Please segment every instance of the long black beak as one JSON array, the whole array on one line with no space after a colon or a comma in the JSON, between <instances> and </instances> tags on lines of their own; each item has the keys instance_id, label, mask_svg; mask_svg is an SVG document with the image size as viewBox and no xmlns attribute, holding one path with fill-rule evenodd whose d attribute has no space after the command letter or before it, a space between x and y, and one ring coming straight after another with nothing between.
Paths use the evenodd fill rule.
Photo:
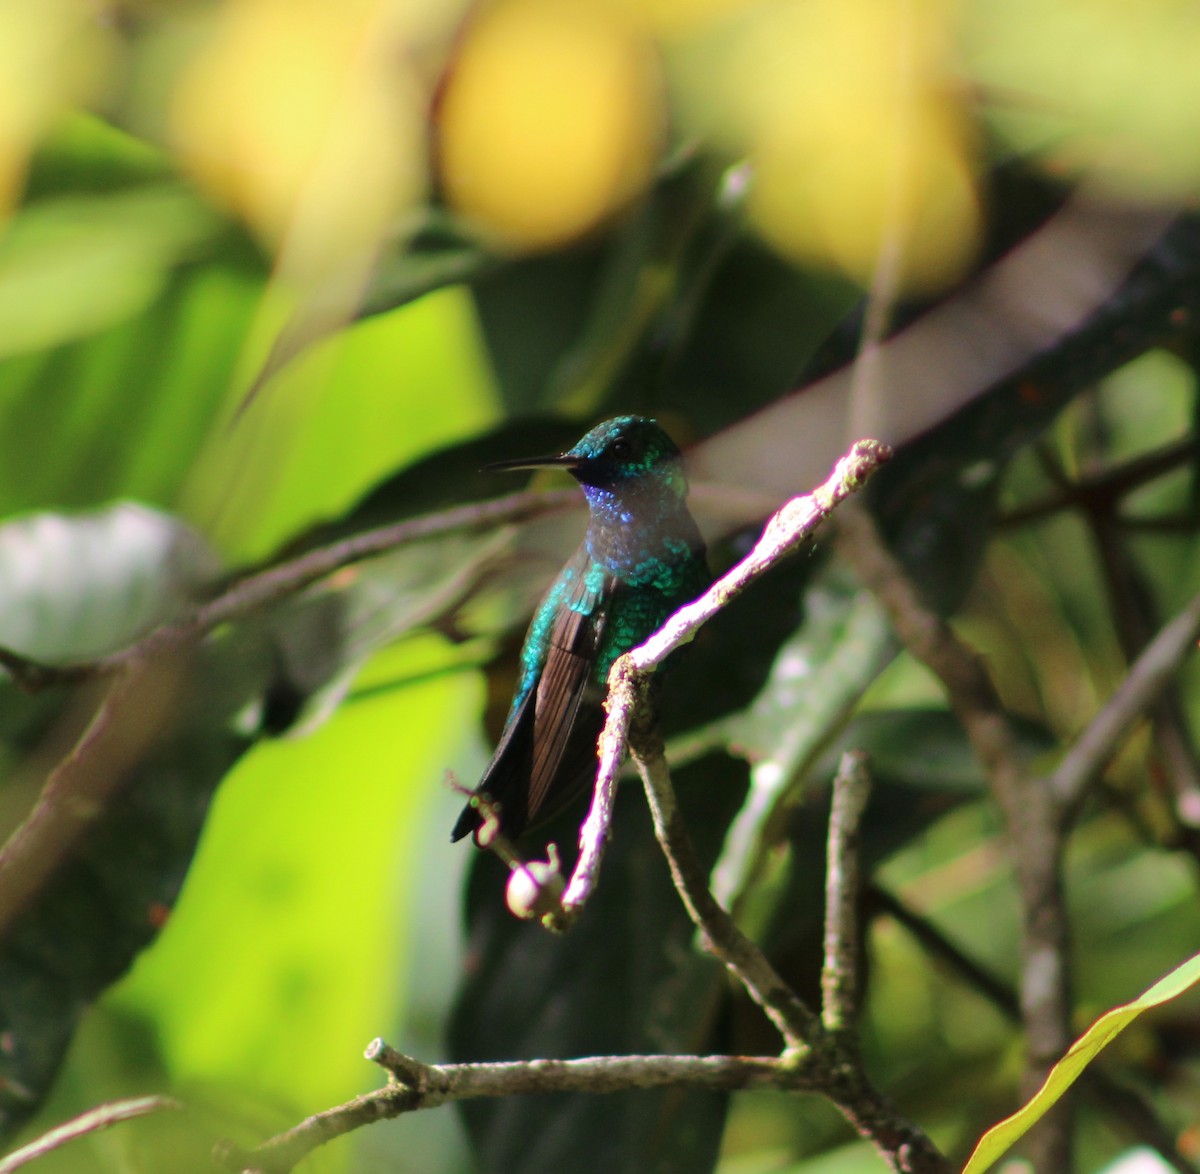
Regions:
<instances>
[{"instance_id":1,"label":"long black beak","mask_svg":"<svg viewBox=\"0 0 1200 1174\"><path fill-rule=\"evenodd\" d=\"M585 462L580 458L566 453L541 457L510 460L491 463L484 467L484 472L499 472L533 470L544 468L561 468L569 471L577 468Z\"/></svg>"}]
</instances>

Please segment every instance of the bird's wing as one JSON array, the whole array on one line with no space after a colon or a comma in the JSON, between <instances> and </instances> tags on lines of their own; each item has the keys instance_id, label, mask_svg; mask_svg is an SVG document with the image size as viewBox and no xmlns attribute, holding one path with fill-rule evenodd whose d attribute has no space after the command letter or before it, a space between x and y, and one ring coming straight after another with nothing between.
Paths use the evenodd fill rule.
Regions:
<instances>
[{"instance_id":1,"label":"bird's wing","mask_svg":"<svg viewBox=\"0 0 1200 1174\"><path fill-rule=\"evenodd\" d=\"M490 762L475 792L484 792L501 807L503 831L512 836L518 836L527 823L526 790L523 781L528 778L531 770L534 727L533 723L535 692L531 689L510 717ZM468 803L461 812L451 834L451 841L455 842L476 831L483 823L478 811Z\"/></svg>"},{"instance_id":2,"label":"bird's wing","mask_svg":"<svg viewBox=\"0 0 1200 1174\"><path fill-rule=\"evenodd\" d=\"M536 685L529 689L509 718L500 741L477 788L501 805L501 828L508 837L518 837L537 816L548 817L594 775L599 721L581 724L577 721L584 699L592 687L595 656L603 633L605 610L601 605L613 585L589 583L581 568L568 594L556 601L554 619L545 642L544 665ZM478 812L468 805L462 812L451 835L457 841L478 828L481 822ZM597 704L586 706L601 715L598 703L601 688L596 685Z\"/></svg>"},{"instance_id":3,"label":"bird's wing","mask_svg":"<svg viewBox=\"0 0 1200 1174\"><path fill-rule=\"evenodd\" d=\"M596 599L587 598L559 610L551 632L546 662L535 693L534 732L527 801L527 818L532 823L558 778L565 791L560 797L565 801L578 781L575 777L591 763L594 771L596 750L594 736L590 746L573 747L571 737L581 705L590 688L597 694L600 687L593 687L596 655L603 632L605 612ZM575 610L581 601L587 610Z\"/></svg>"}]
</instances>

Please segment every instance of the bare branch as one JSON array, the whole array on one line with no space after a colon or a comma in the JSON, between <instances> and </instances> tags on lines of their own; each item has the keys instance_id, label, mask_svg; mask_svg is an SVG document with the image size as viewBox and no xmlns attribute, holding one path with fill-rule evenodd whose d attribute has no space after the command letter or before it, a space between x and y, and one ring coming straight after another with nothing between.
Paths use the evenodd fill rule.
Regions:
<instances>
[{"instance_id":1,"label":"bare branch","mask_svg":"<svg viewBox=\"0 0 1200 1174\"><path fill-rule=\"evenodd\" d=\"M1060 808L1047 785L1028 771L1017 735L981 661L926 604L900 564L887 549L871 517L862 509L849 508L840 513L838 551L882 604L898 637L912 654L939 677L951 706L986 774L1006 823L1008 847L1017 877L1021 909L1021 1010L1028 1045L1024 1089L1031 1096L1072 1042L1067 922L1062 883L1063 829ZM1037 1169L1070 1169L1069 1104L1064 1102L1042 1120L1030 1136Z\"/></svg>"},{"instance_id":2,"label":"bare branch","mask_svg":"<svg viewBox=\"0 0 1200 1174\"><path fill-rule=\"evenodd\" d=\"M611 687L605 705L609 715L598 742L599 762L591 807L580 831L580 853L574 870L562 899L560 911L542 922L553 931L565 930L574 922L597 884L603 855L609 838L617 783L625 756L632 708L630 704L616 704Z\"/></svg>"},{"instance_id":3,"label":"bare branch","mask_svg":"<svg viewBox=\"0 0 1200 1174\"><path fill-rule=\"evenodd\" d=\"M914 1174L949 1174L949 1164L919 1127L904 1118L869 1080L856 1055L843 1039L825 1030L820 1019L793 993L757 945L745 936L712 895L677 806L661 739L655 726L637 730L630 746L653 813L656 833L666 855L675 885L692 919L705 936L706 945L742 983L780 1031L788 1047L782 1060L801 1064L821 1094L833 1102L861 1137L872 1142L892 1170Z\"/></svg>"},{"instance_id":4,"label":"bare branch","mask_svg":"<svg viewBox=\"0 0 1200 1174\"><path fill-rule=\"evenodd\" d=\"M9 1174L78 1138L106 1129L116 1124L166 1109L182 1109L180 1102L165 1096L148 1096L111 1102L97 1106L48 1131L28 1144L0 1159L0 1174Z\"/></svg>"},{"instance_id":5,"label":"bare branch","mask_svg":"<svg viewBox=\"0 0 1200 1174\"><path fill-rule=\"evenodd\" d=\"M557 1092L607 1093L632 1088L680 1087L736 1090L757 1087L815 1091L813 1079L803 1071L776 1058L724 1056L607 1056L570 1060L541 1060L478 1064L426 1065L375 1040L365 1055L387 1069L393 1079L387 1086L309 1118L249 1152L223 1142L214 1156L221 1165L244 1174L285 1174L320 1145L373 1122L466 1099Z\"/></svg>"},{"instance_id":6,"label":"bare branch","mask_svg":"<svg viewBox=\"0 0 1200 1174\"><path fill-rule=\"evenodd\" d=\"M372 529L246 575L184 617L154 629L133 644L95 660L59 665L44 664L7 649L0 649L0 667L7 668L21 687L31 691L103 677L177 645L197 640L224 623L231 622L309 586L347 566L415 542L527 519L579 504L577 495L568 490L549 492L523 491L485 502L477 502Z\"/></svg>"},{"instance_id":7,"label":"bare branch","mask_svg":"<svg viewBox=\"0 0 1200 1174\"><path fill-rule=\"evenodd\" d=\"M860 751L847 751L842 757L833 783L826 866L826 899L822 980L822 1021L827 1030L835 1035L849 1036L858 1011L857 948L857 904L860 888L858 870L858 839L860 822L870 792L870 781L865 754Z\"/></svg>"},{"instance_id":8,"label":"bare branch","mask_svg":"<svg viewBox=\"0 0 1200 1174\"><path fill-rule=\"evenodd\" d=\"M1050 516L1063 510L1075 508L1112 509L1130 492L1171 472L1183 465L1193 462L1200 452L1200 439L1188 437L1139 456L1128 462L1089 476L1066 482L1060 495L1017 508L997 519L997 527L1013 527Z\"/></svg>"},{"instance_id":9,"label":"bare branch","mask_svg":"<svg viewBox=\"0 0 1200 1174\"><path fill-rule=\"evenodd\" d=\"M1050 779L1050 790L1062 808L1074 808L1118 748L1122 738L1158 697L1200 636L1200 597L1199 593L1160 631L1135 660L1123 682L1060 762Z\"/></svg>"},{"instance_id":10,"label":"bare branch","mask_svg":"<svg viewBox=\"0 0 1200 1174\"><path fill-rule=\"evenodd\" d=\"M669 863L674 883L693 921L706 936L706 946L735 975L776 1026L789 1049L801 1056L823 1040L819 1019L791 990L759 948L743 934L726 910L713 897L678 808L660 737L656 728L639 729L631 747L641 777L654 820L656 835Z\"/></svg>"},{"instance_id":11,"label":"bare branch","mask_svg":"<svg viewBox=\"0 0 1200 1174\"><path fill-rule=\"evenodd\" d=\"M764 573L810 538L838 505L863 488L870 476L892 457L892 449L878 440L858 440L837 463L828 479L810 494L790 499L771 517L751 552L697 599L676 612L659 631L627 655L635 668L641 672L655 668L672 652L693 638L698 629Z\"/></svg>"}]
</instances>

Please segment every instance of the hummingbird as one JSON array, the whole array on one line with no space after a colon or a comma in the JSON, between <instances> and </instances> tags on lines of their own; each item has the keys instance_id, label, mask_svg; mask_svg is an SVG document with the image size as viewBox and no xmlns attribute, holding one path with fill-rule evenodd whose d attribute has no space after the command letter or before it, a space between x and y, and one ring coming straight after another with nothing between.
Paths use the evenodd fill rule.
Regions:
<instances>
[{"instance_id":1,"label":"hummingbird","mask_svg":"<svg viewBox=\"0 0 1200 1174\"><path fill-rule=\"evenodd\" d=\"M615 660L654 633L678 608L703 592L711 582L704 543L686 504L687 485L678 448L654 420L624 415L597 425L564 454L498 463L488 468L498 470L561 468L580 484L590 510L583 543L559 573L536 609L521 651L518 684L499 744L477 787L498 805L499 830L512 840L551 819L590 788L597 770L597 742L603 726L608 673ZM483 821L477 810L468 803L452 831L452 842L478 831Z\"/></svg>"}]
</instances>

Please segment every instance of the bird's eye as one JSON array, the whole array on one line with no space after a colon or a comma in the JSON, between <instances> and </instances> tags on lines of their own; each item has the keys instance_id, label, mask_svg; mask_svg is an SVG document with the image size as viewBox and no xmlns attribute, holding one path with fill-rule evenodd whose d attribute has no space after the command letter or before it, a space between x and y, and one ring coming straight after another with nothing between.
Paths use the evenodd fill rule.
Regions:
<instances>
[{"instance_id":1,"label":"bird's eye","mask_svg":"<svg viewBox=\"0 0 1200 1174\"><path fill-rule=\"evenodd\" d=\"M625 438L619 438L614 440L609 449L611 456L620 459L626 459L633 454L632 444Z\"/></svg>"}]
</instances>

